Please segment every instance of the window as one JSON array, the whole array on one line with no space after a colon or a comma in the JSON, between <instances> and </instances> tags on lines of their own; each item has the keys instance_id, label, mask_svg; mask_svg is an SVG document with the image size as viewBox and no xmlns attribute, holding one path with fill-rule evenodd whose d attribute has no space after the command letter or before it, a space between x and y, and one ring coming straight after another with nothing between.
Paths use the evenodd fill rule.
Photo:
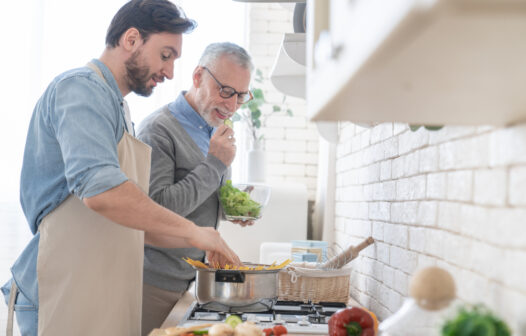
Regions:
<instances>
[{"instance_id":1,"label":"window","mask_svg":"<svg viewBox=\"0 0 526 336\"><path fill-rule=\"evenodd\" d=\"M18 201L18 186L27 129L34 105L49 83L55 76L66 70L84 65L93 58L97 58L103 53L106 30L114 14L127 1L115 0L71 1L66 0L32 0L23 2L17 1L4 1L0 3L0 29L5 33L0 60L3 65L1 87L2 94L0 120L0 136L2 163L0 178L0 204L10 204L19 208ZM178 0L173 2L182 7L187 16L197 21L198 27L192 34L184 35L182 56L175 64L174 79L156 87L152 96L145 98L131 94L126 97L131 107L133 121L138 125L144 117L163 105L175 99L179 91L188 89L191 84L191 74L203 50L210 42L229 41L245 46L245 19L246 5L232 0Z\"/></svg>"}]
</instances>

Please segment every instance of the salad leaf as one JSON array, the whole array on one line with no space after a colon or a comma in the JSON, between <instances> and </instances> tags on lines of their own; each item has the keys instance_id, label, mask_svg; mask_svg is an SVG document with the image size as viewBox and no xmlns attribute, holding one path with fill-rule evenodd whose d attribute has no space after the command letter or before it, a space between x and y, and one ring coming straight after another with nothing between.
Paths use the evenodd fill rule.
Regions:
<instances>
[{"instance_id":1,"label":"salad leaf","mask_svg":"<svg viewBox=\"0 0 526 336\"><path fill-rule=\"evenodd\" d=\"M259 203L252 200L247 192L244 192L234 187L231 180L227 180L225 185L222 186L219 191L219 197L224 210L227 215L234 216L254 217L258 217L260 213L261 206Z\"/></svg>"}]
</instances>

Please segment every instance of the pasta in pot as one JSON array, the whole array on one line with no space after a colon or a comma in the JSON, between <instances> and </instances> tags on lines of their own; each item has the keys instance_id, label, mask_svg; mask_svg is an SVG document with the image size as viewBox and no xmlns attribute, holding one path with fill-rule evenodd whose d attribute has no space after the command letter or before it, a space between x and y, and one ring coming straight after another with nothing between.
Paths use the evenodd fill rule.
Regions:
<instances>
[{"instance_id":1,"label":"pasta in pot","mask_svg":"<svg viewBox=\"0 0 526 336\"><path fill-rule=\"evenodd\" d=\"M217 269L226 270L256 271L267 270L275 270L282 269L293 261L291 259L287 259L279 265L275 262L270 265L245 266L240 266L226 265L222 269L218 264L211 268ZM191 259L187 257L182 259L194 267L207 269L210 268L208 265L200 261Z\"/></svg>"}]
</instances>

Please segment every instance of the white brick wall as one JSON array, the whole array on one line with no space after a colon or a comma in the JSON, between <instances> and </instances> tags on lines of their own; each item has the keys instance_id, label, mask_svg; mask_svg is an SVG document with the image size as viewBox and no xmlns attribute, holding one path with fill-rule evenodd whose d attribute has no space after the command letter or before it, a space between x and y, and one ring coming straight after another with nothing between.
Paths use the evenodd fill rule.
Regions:
<instances>
[{"instance_id":1,"label":"white brick wall","mask_svg":"<svg viewBox=\"0 0 526 336\"><path fill-rule=\"evenodd\" d=\"M375 245L363 251L358 259L352 262L351 295L384 319L397 310L408 295L410 276L419 268L435 265L448 269L456 279L458 298L471 303L482 302L506 319L518 335L520 322L525 324L526 308L526 124L505 128L448 126L437 132L431 132L422 128L412 133L406 124L386 123L365 129L349 122L340 125L340 142L337 149L335 203L335 241L342 247L354 244L371 234L376 241ZM318 146L316 129L306 118L305 101L292 98L286 102L294 111L294 117L277 114L268 119L264 128L267 158L267 178L271 181L294 181L306 183L312 200L315 195ZM257 66L268 77L284 32L292 32L292 13L275 4L251 4L250 9L249 49ZM266 97L273 103L281 103L281 95L269 83L265 88Z\"/></svg>"},{"instance_id":2,"label":"white brick wall","mask_svg":"<svg viewBox=\"0 0 526 336\"><path fill-rule=\"evenodd\" d=\"M266 179L270 182L279 182L283 181L303 183L307 186L310 200L314 200L316 191L318 135L314 125L307 121L305 100L288 96L285 105L293 111L293 116L289 117L284 113L275 113L267 119L262 131L266 139L264 147L266 154ZM292 22L293 12L277 4L251 4L249 11L249 51L252 55L255 66L263 72L265 78L269 77L284 34L293 32L293 26ZM283 97L268 81L264 88L265 98L273 105L280 105ZM378 137L386 137L382 133Z\"/></svg>"},{"instance_id":3,"label":"white brick wall","mask_svg":"<svg viewBox=\"0 0 526 336\"><path fill-rule=\"evenodd\" d=\"M353 264L351 296L377 313L382 320L398 309L407 295L410 278L414 271L425 266L436 265L448 269L456 280L459 299L472 303L483 302L507 321L517 334L521 323L525 323L526 301L526 124L507 128L477 127L445 127L436 133L422 129L412 133L406 125L387 123L368 129L346 123L341 125L341 140L337 152L337 175L335 231L338 244L348 246L371 234L376 241L375 247L367 248Z\"/></svg>"}]
</instances>

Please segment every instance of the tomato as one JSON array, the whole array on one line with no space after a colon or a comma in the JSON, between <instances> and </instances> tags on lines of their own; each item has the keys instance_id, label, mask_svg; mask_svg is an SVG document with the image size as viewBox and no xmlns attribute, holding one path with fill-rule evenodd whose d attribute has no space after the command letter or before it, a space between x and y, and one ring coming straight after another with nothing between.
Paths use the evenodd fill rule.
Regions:
<instances>
[{"instance_id":1,"label":"tomato","mask_svg":"<svg viewBox=\"0 0 526 336\"><path fill-rule=\"evenodd\" d=\"M266 328L262 330L264 331L262 332L266 335L264 336L272 336L273 334L273 329L271 328Z\"/></svg>"},{"instance_id":2,"label":"tomato","mask_svg":"<svg viewBox=\"0 0 526 336\"><path fill-rule=\"evenodd\" d=\"M264 332L265 336L279 336L287 334L288 332L285 326L279 325L277 325L272 328L269 328L263 329L263 334Z\"/></svg>"},{"instance_id":3,"label":"tomato","mask_svg":"<svg viewBox=\"0 0 526 336\"><path fill-rule=\"evenodd\" d=\"M281 325L277 325L273 327L273 332L275 336L280 336L284 334L287 334L288 332L285 326Z\"/></svg>"}]
</instances>

